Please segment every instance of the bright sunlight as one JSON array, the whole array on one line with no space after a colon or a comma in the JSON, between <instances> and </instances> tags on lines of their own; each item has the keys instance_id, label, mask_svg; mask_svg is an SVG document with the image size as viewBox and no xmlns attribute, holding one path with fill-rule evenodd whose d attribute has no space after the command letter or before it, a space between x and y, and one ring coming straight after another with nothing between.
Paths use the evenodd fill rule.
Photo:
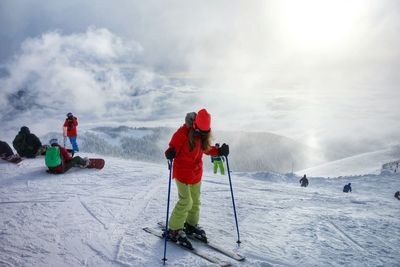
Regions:
<instances>
[{"instance_id":1,"label":"bright sunlight","mask_svg":"<svg viewBox=\"0 0 400 267\"><path fill-rule=\"evenodd\" d=\"M350 35L357 31L357 21L362 13L363 9L363 1L357 0L303 0L299 1L291 0L278 1L280 14L278 14L280 23L281 33L289 43L293 43L303 49L320 49L329 46L337 45L347 40Z\"/></svg>"}]
</instances>

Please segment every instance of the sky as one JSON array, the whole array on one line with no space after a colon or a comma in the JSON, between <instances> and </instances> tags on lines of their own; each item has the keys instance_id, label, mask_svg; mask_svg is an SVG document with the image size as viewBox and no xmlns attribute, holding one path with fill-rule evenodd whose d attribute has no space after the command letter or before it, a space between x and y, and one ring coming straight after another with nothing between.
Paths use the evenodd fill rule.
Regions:
<instances>
[{"instance_id":1,"label":"sky","mask_svg":"<svg viewBox=\"0 0 400 267\"><path fill-rule=\"evenodd\" d=\"M45 131L57 128L67 112L71 111L87 121L141 126L146 125L178 126L187 112L206 107L213 115L213 129L239 131L266 131L290 137L311 146L335 153L365 152L397 143L400 132L399 84L400 46L400 3L395 0L372 1L316 0L288 1L127 1L77 1L25 0L21 1L3 0L0 4L0 102L1 119L6 122L0 133L4 136L7 129L17 129L21 123L28 124L37 131Z\"/></svg>"}]
</instances>

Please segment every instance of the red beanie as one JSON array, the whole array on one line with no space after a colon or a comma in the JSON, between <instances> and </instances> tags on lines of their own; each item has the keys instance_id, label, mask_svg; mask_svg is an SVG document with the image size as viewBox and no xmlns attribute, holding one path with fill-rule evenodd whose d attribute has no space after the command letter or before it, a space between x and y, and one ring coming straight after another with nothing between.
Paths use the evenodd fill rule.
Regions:
<instances>
[{"instance_id":1,"label":"red beanie","mask_svg":"<svg viewBox=\"0 0 400 267\"><path fill-rule=\"evenodd\" d=\"M195 121L195 123L198 129L199 129L202 131L209 131L211 127L211 116L207 111L206 109L200 109L202 110L198 111Z\"/></svg>"}]
</instances>

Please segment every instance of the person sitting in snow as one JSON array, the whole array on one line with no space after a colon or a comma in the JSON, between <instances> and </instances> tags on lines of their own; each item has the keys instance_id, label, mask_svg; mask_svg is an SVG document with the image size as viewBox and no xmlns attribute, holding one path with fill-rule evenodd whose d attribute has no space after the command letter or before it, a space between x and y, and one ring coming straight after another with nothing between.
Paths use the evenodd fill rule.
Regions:
<instances>
[{"instance_id":1,"label":"person sitting in snow","mask_svg":"<svg viewBox=\"0 0 400 267\"><path fill-rule=\"evenodd\" d=\"M306 174L304 174L304 175L299 181L299 182L301 185L301 187L307 187L309 183L308 179L306 178Z\"/></svg>"},{"instance_id":2,"label":"person sitting in snow","mask_svg":"<svg viewBox=\"0 0 400 267\"><path fill-rule=\"evenodd\" d=\"M394 197L398 199L399 201L400 199L400 191L397 191L394 195Z\"/></svg>"},{"instance_id":3,"label":"person sitting in snow","mask_svg":"<svg viewBox=\"0 0 400 267\"><path fill-rule=\"evenodd\" d=\"M7 161L11 162L16 163L20 162L22 159L20 158L18 154L14 154L14 153L9 145L5 142L0 140L0 158Z\"/></svg>"},{"instance_id":4,"label":"person sitting in snow","mask_svg":"<svg viewBox=\"0 0 400 267\"><path fill-rule=\"evenodd\" d=\"M217 157L211 156L211 161L214 165L214 169L213 170L215 175L217 172L219 167L221 175L224 175L224 166L223 162L225 161L224 157L220 157L220 156ZM220 147L219 143L216 143L215 146L218 149Z\"/></svg>"},{"instance_id":5,"label":"person sitting in snow","mask_svg":"<svg viewBox=\"0 0 400 267\"><path fill-rule=\"evenodd\" d=\"M343 191L343 192L348 193L348 192L352 192L351 185L351 183L348 183L348 184L344 186Z\"/></svg>"},{"instance_id":6,"label":"person sitting in snow","mask_svg":"<svg viewBox=\"0 0 400 267\"><path fill-rule=\"evenodd\" d=\"M15 138L13 142L13 146L17 152L21 157L34 158L38 155L42 154L43 153L42 146L41 142L37 136L30 132L29 128L25 126L23 126Z\"/></svg>"},{"instance_id":7,"label":"person sitting in snow","mask_svg":"<svg viewBox=\"0 0 400 267\"><path fill-rule=\"evenodd\" d=\"M62 173L66 172L73 167L78 167L85 168L89 166L90 160L87 158L82 158L78 156L71 158L66 149L60 146L57 139L54 138L49 141L50 147L46 151L45 159L45 163L48 168L48 172L56 174Z\"/></svg>"},{"instance_id":8,"label":"person sitting in snow","mask_svg":"<svg viewBox=\"0 0 400 267\"><path fill-rule=\"evenodd\" d=\"M65 147L66 138L68 137L74 151L79 152L79 148L77 142L77 130L78 122L77 117L73 116L73 115L70 111L68 114L67 112L67 117L63 125L64 132L63 130L64 136L64 145Z\"/></svg>"},{"instance_id":9,"label":"person sitting in snow","mask_svg":"<svg viewBox=\"0 0 400 267\"><path fill-rule=\"evenodd\" d=\"M211 116L206 109L201 109L197 114L193 112L186 115L185 124L178 129L173 135L169 144L169 148L165 151L165 155L168 160L173 161L173 168L172 172L178 189L178 200L171 214L168 230L168 237L175 242L180 242L184 247L193 248L186 235L195 235L204 240L207 240L205 231L198 225L200 216L200 194L203 165L202 158L203 154L214 156L228 156L229 152L229 146L225 143L219 148L210 145L211 133Z\"/></svg>"}]
</instances>

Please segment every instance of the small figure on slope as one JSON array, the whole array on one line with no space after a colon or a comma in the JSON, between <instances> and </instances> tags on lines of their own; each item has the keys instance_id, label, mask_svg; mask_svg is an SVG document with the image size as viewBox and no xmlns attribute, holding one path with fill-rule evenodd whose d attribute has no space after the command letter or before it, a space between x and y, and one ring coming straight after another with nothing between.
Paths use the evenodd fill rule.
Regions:
<instances>
[{"instance_id":1,"label":"small figure on slope","mask_svg":"<svg viewBox=\"0 0 400 267\"><path fill-rule=\"evenodd\" d=\"M68 114L67 112L67 117L65 121L63 127L64 141L64 145L65 147L65 142L67 137L68 137L74 151L79 152L79 148L77 142L77 130L78 122L77 117L73 116L73 115L70 111Z\"/></svg>"},{"instance_id":2,"label":"small figure on slope","mask_svg":"<svg viewBox=\"0 0 400 267\"><path fill-rule=\"evenodd\" d=\"M217 172L219 167L220 171L220 172L223 176L225 174L224 171L224 166L223 162L225 161L224 157L216 156L218 157L212 156L211 157L211 161L214 165L214 169L213 170L215 175ZM220 147L219 143L216 143L215 146L218 149Z\"/></svg>"},{"instance_id":3,"label":"small figure on slope","mask_svg":"<svg viewBox=\"0 0 400 267\"><path fill-rule=\"evenodd\" d=\"M0 140L0 158L9 162L16 163L18 163L22 161L18 154L14 154L10 146L5 142Z\"/></svg>"},{"instance_id":4,"label":"small figure on slope","mask_svg":"<svg viewBox=\"0 0 400 267\"><path fill-rule=\"evenodd\" d=\"M399 200L400 200L400 191L397 191L394 195L395 198Z\"/></svg>"},{"instance_id":5,"label":"small figure on slope","mask_svg":"<svg viewBox=\"0 0 400 267\"><path fill-rule=\"evenodd\" d=\"M307 187L309 183L308 179L306 178L306 174L304 174L304 175L299 181L299 182L301 185L301 187Z\"/></svg>"},{"instance_id":6,"label":"small figure on slope","mask_svg":"<svg viewBox=\"0 0 400 267\"><path fill-rule=\"evenodd\" d=\"M25 126L22 126L18 134L16 136L13 142L13 146L17 152L21 157L34 158L38 155L39 155L43 152L42 148L42 144L37 136L30 132L29 128Z\"/></svg>"},{"instance_id":7,"label":"small figure on slope","mask_svg":"<svg viewBox=\"0 0 400 267\"><path fill-rule=\"evenodd\" d=\"M198 226L200 215L200 194L203 165L202 158L203 154L214 156L228 156L229 152L229 146L224 144L219 148L210 145L211 133L211 116L206 109L202 109L197 114L193 112L186 115L185 124L178 129L173 135L168 148L165 153L166 158L170 160L174 159L172 172L176 182L179 198L171 214L168 232L168 236L171 240L189 248L193 247L185 234L192 235L206 242L206 235L204 230Z\"/></svg>"},{"instance_id":8,"label":"small figure on slope","mask_svg":"<svg viewBox=\"0 0 400 267\"><path fill-rule=\"evenodd\" d=\"M348 184L344 186L343 191L343 192L348 193L348 192L352 192L351 183L348 183Z\"/></svg>"},{"instance_id":9,"label":"small figure on slope","mask_svg":"<svg viewBox=\"0 0 400 267\"><path fill-rule=\"evenodd\" d=\"M48 172L57 174L60 173L64 173L73 167L78 167L85 168L89 166L90 162L89 158L82 158L78 156L71 158L66 149L58 144L58 140L54 138L49 141L50 145L46 151L45 159L45 163L48 168Z\"/></svg>"}]
</instances>

